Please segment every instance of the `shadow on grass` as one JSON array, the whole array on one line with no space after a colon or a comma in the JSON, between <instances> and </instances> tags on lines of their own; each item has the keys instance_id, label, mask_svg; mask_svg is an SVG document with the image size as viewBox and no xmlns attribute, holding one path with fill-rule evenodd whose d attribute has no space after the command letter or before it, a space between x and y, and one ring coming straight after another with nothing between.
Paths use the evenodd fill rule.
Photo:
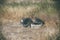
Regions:
<instances>
[{"instance_id":1,"label":"shadow on grass","mask_svg":"<svg viewBox=\"0 0 60 40\"><path fill-rule=\"evenodd\" d=\"M55 7L58 13L59 21L59 30L60 28L60 0L53 0L55 3ZM58 36L56 40L60 40L60 30Z\"/></svg>"},{"instance_id":2,"label":"shadow on grass","mask_svg":"<svg viewBox=\"0 0 60 40\"><path fill-rule=\"evenodd\" d=\"M0 0L0 17L4 15L4 9L3 11L4 5L6 2L6 0Z\"/></svg>"},{"instance_id":3,"label":"shadow on grass","mask_svg":"<svg viewBox=\"0 0 60 40\"><path fill-rule=\"evenodd\" d=\"M6 0L0 0L0 5L4 5Z\"/></svg>"},{"instance_id":4,"label":"shadow on grass","mask_svg":"<svg viewBox=\"0 0 60 40\"><path fill-rule=\"evenodd\" d=\"M5 5L5 0L0 0L0 40L6 40L6 39L3 34L2 31L3 26L2 28L1 16L2 18L3 16L1 15L4 15L3 10L3 8L2 10L4 3Z\"/></svg>"}]
</instances>

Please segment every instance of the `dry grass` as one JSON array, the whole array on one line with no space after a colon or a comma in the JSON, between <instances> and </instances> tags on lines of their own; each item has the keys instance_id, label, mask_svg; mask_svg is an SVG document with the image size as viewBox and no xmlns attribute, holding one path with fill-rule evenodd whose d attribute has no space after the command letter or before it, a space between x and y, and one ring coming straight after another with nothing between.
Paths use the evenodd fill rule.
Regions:
<instances>
[{"instance_id":1,"label":"dry grass","mask_svg":"<svg viewBox=\"0 0 60 40\"><path fill-rule=\"evenodd\" d=\"M9 6L4 8L5 13L4 16L2 18L3 29L2 29L2 32L6 38L7 40L23 40L23 39L30 40L30 36L32 40L50 40L50 39L55 40L56 36L59 33L59 29L56 23L58 23L58 15L54 14L54 15L47 14L47 12L42 12L42 11L38 12L37 14L36 13L34 14L35 11L36 11L37 8L33 6L29 6L25 8L24 7L15 7L14 8ZM36 29L33 28L32 30L31 28L25 28L21 26L18 26L19 23L21 18L23 17L30 17L32 15L33 16L32 14L34 14L34 16L38 17L41 19L45 22L45 25L40 28ZM16 25L16 26L11 26L11 25ZM10 25L7 26L7 24L10 24ZM18 24L15 24L15 23L18 23ZM24 35L26 35L25 37ZM12 23L12 22L14 22ZM24 32L26 32L24 33ZM12 34L14 34L12 35ZM26 37L26 36L28 36ZM11 24L10 23L11 23ZM26 34L25 34L26 33ZM44 38L43 38L44 37ZM50 37L51 37L51 38Z\"/></svg>"},{"instance_id":2,"label":"dry grass","mask_svg":"<svg viewBox=\"0 0 60 40\"><path fill-rule=\"evenodd\" d=\"M44 24L45 25L37 29L35 29L33 28L31 29L31 28L24 28L25 27L19 26L17 24L15 24L16 22L14 20L17 20L15 19L13 20L14 22L12 23L12 25L10 23L12 22L8 22L8 21L10 21L11 19L10 20L7 20L8 18L7 17L3 19L3 29L2 29L2 32L6 38L7 40L23 40L26 39L26 40L30 40L31 38L32 40L49 40L52 39L52 40L55 40L55 38L56 38L58 33L59 33L59 27L57 26L56 22L59 22L57 21L58 19L55 20L55 19L52 18L52 19L48 17L47 19L47 15L46 16L44 15L44 17L43 17L43 14L42 15L40 14L41 15L40 18L45 21L45 24ZM7 25L7 24L10 24L10 25ZM12 25L15 25L15 26L12 26ZM16 18L18 18L17 16ZM8 23L6 23L7 21ZM4 24L6 24L4 25ZM32 37L30 38L30 37ZM45 37L43 38L43 37ZM6 19L7 18L7 19ZM5 23L4 22L5 22ZM17 22L18 23L18 22ZM51 38L50 38L51 37Z\"/></svg>"},{"instance_id":3,"label":"dry grass","mask_svg":"<svg viewBox=\"0 0 60 40\"><path fill-rule=\"evenodd\" d=\"M4 10L5 12L3 18L8 19L14 20L17 21L24 17L29 17L32 13L30 12L32 12L37 8L32 6L33 7L25 7L27 8L21 7L14 7L14 8L10 6L7 7L5 7Z\"/></svg>"},{"instance_id":4,"label":"dry grass","mask_svg":"<svg viewBox=\"0 0 60 40\"><path fill-rule=\"evenodd\" d=\"M2 15L0 18L1 18L1 21L0 22L2 22L2 27L3 25L2 31L3 36L4 34L4 38L5 36L7 40L24 40L22 39L31 40L29 39L36 40L56 40L57 36L59 32L59 30L58 23L59 25L59 20L58 16L57 11L54 7L50 6L47 7L47 6L48 5L44 6L45 4L40 5L40 3L35 4L25 6L21 6L19 3L19 6L16 6L14 3L15 6L10 5L6 5L3 7L1 8L3 9L1 13L0 11L0 15ZM41 28L36 29L32 28L34 29L29 28L25 28L21 26L18 26L20 22L21 18L28 17L33 17L31 16L36 17L37 17L41 19L45 22L44 26L40 27ZM16 25L14 26L11 25ZM4 14L2 14L2 13L3 13Z\"/></svg>"}]
</instances>

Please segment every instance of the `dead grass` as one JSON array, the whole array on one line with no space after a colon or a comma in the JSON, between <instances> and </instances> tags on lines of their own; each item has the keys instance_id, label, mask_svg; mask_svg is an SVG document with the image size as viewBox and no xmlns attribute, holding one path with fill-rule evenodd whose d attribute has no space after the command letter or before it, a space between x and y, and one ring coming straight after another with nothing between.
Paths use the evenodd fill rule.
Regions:
<instances>
[{"instance_id":1,"label":"dead grass","mask_svg":"<svg viewBox=\"0 0 60 40\"><path fill-rule=\"evenodd\" d=\"M29 32L27 32L27 34L25 34L30 36L31 35L33 37L33 40L49 40L48 38L50 38L51 37L54 40L56 38L56 35L58 35L59 32L59 27L58 28L59 20L58 20L59 18L58 18L57 10L54 7L50 6L47 7L47 5L49 5L49 4L46 4L46 6L44 6L45 4L44 3L41 6L40 3L31 4L31 5L30 4L26 6L22 6L19 4L19 6L17 6L14 4L13 6L12 5L6 5L2 8L3 9L2 12L3 14L1 14L1 12L0 12L0 15L3 15L3 16L1 16L1 18L2 20L1 21L2 21L2 25L3 25L2 33L4 34L5 37L7 38L7 40L22 40L20 38L23 38L23 33L21 33L21 31L23 32L23 31L32 31L30 33ZM16 24L16 26L13 27L9 25L8 27L7 24L10 24L11 21L13 21L12 25L16 22L17 22L17 23L20 22L21 18L24 18L24 17L30 17L30 16L37 17L41 19L45 22L45 25L44 26L36 30L36 29L27 28L26 29L22 27L22 28L17 26L17 24ZM11 34L10 36L9 33L12 33L13 32L13 33L16 32L17 34L14 34L14 35ZM24 5L26 5L25 3ZM5 36L8 35L8 36ZM14 5L15 5L15 6ZM5 24L5 25L4 25ZM20 33L19 33L20 32ZM5 34L4 33L5 33ZM20 34L21 33L21 34ZM29 34L28 33L29 33ZM33 36L32 35L33 35ZM10 37L11 36L11 37ZM9 38L8 37L9 37ZM44 37L44 38L43 38ZM11 38L11 39L10 39Z\"/></svg>"}]
</instances>

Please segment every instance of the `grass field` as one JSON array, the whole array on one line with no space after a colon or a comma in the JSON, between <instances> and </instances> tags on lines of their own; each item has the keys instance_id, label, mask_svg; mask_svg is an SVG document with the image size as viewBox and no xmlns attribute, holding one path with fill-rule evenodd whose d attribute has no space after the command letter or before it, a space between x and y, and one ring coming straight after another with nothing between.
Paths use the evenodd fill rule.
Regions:
<instances>
[{"instance_id":1,"label":"grass field","mask_svg":"<svg viewBox=\"0 0 60 40\"><path fill-rule=\"evenodd\" d=\"M59 7L60 7L60 5L59 5L59 1L46 0L45 1L43 0L43 1L40 1L40 0L37 1L29 1L30 0L22 1L22 2L19 2L17 1L17 2L13 0L13 1L12 0L9 0L10 2L8 2L8 1L6 2L6 1L4 1L4 0L2 1L2 0L0 0L0 30L1 30L1 33L0 34L1 36L0 38L1 40L5 40L5 36L7 40L22 40L22 39L19 39L23 37L22 35L23 35L23 33L20 35L20 33L19 32L24 31L24 30L27 31L28 30L29 32L28 31L26 35L29 35L28 37L31 35L34 38L32 40L56 40L58 34L59 35L59 29L60 27L59 27L59 16L60 14L59 14L60 8ZM18 25L13 23L19 23L21 19L21 18L26 18L26 17L37 17L41 19L46 23L45 24L42 28L40 28L38 30L32 29L31 28L21 28L21 27L18 27ZM12 25L17 25L12 27L11 25L7 26L7 24L10 24L11 23ZM11 35L9 35L9 33L13 33L13 35L11 34ZM18 33L15 35L14 32ZM31 34L29 33L31 31L32 31ZM60 39L57 39L57 40L60 40ZM39 36L41 34L41 36ZM4 36L3 38L2 36ZM28 39L25 39L28 40ZM19 31L19 30L21 30ZM41 32L41 31L43 31ZM10 32L8 33L8 32ZM44 34L44 33L46 33ZM12 36L10 37L10 36ZM44 38L43 37L44 36ZM32 35L33 35L33 36ZM36 36L37 35L37 36Z\"/></svg>"}]
</instances>

